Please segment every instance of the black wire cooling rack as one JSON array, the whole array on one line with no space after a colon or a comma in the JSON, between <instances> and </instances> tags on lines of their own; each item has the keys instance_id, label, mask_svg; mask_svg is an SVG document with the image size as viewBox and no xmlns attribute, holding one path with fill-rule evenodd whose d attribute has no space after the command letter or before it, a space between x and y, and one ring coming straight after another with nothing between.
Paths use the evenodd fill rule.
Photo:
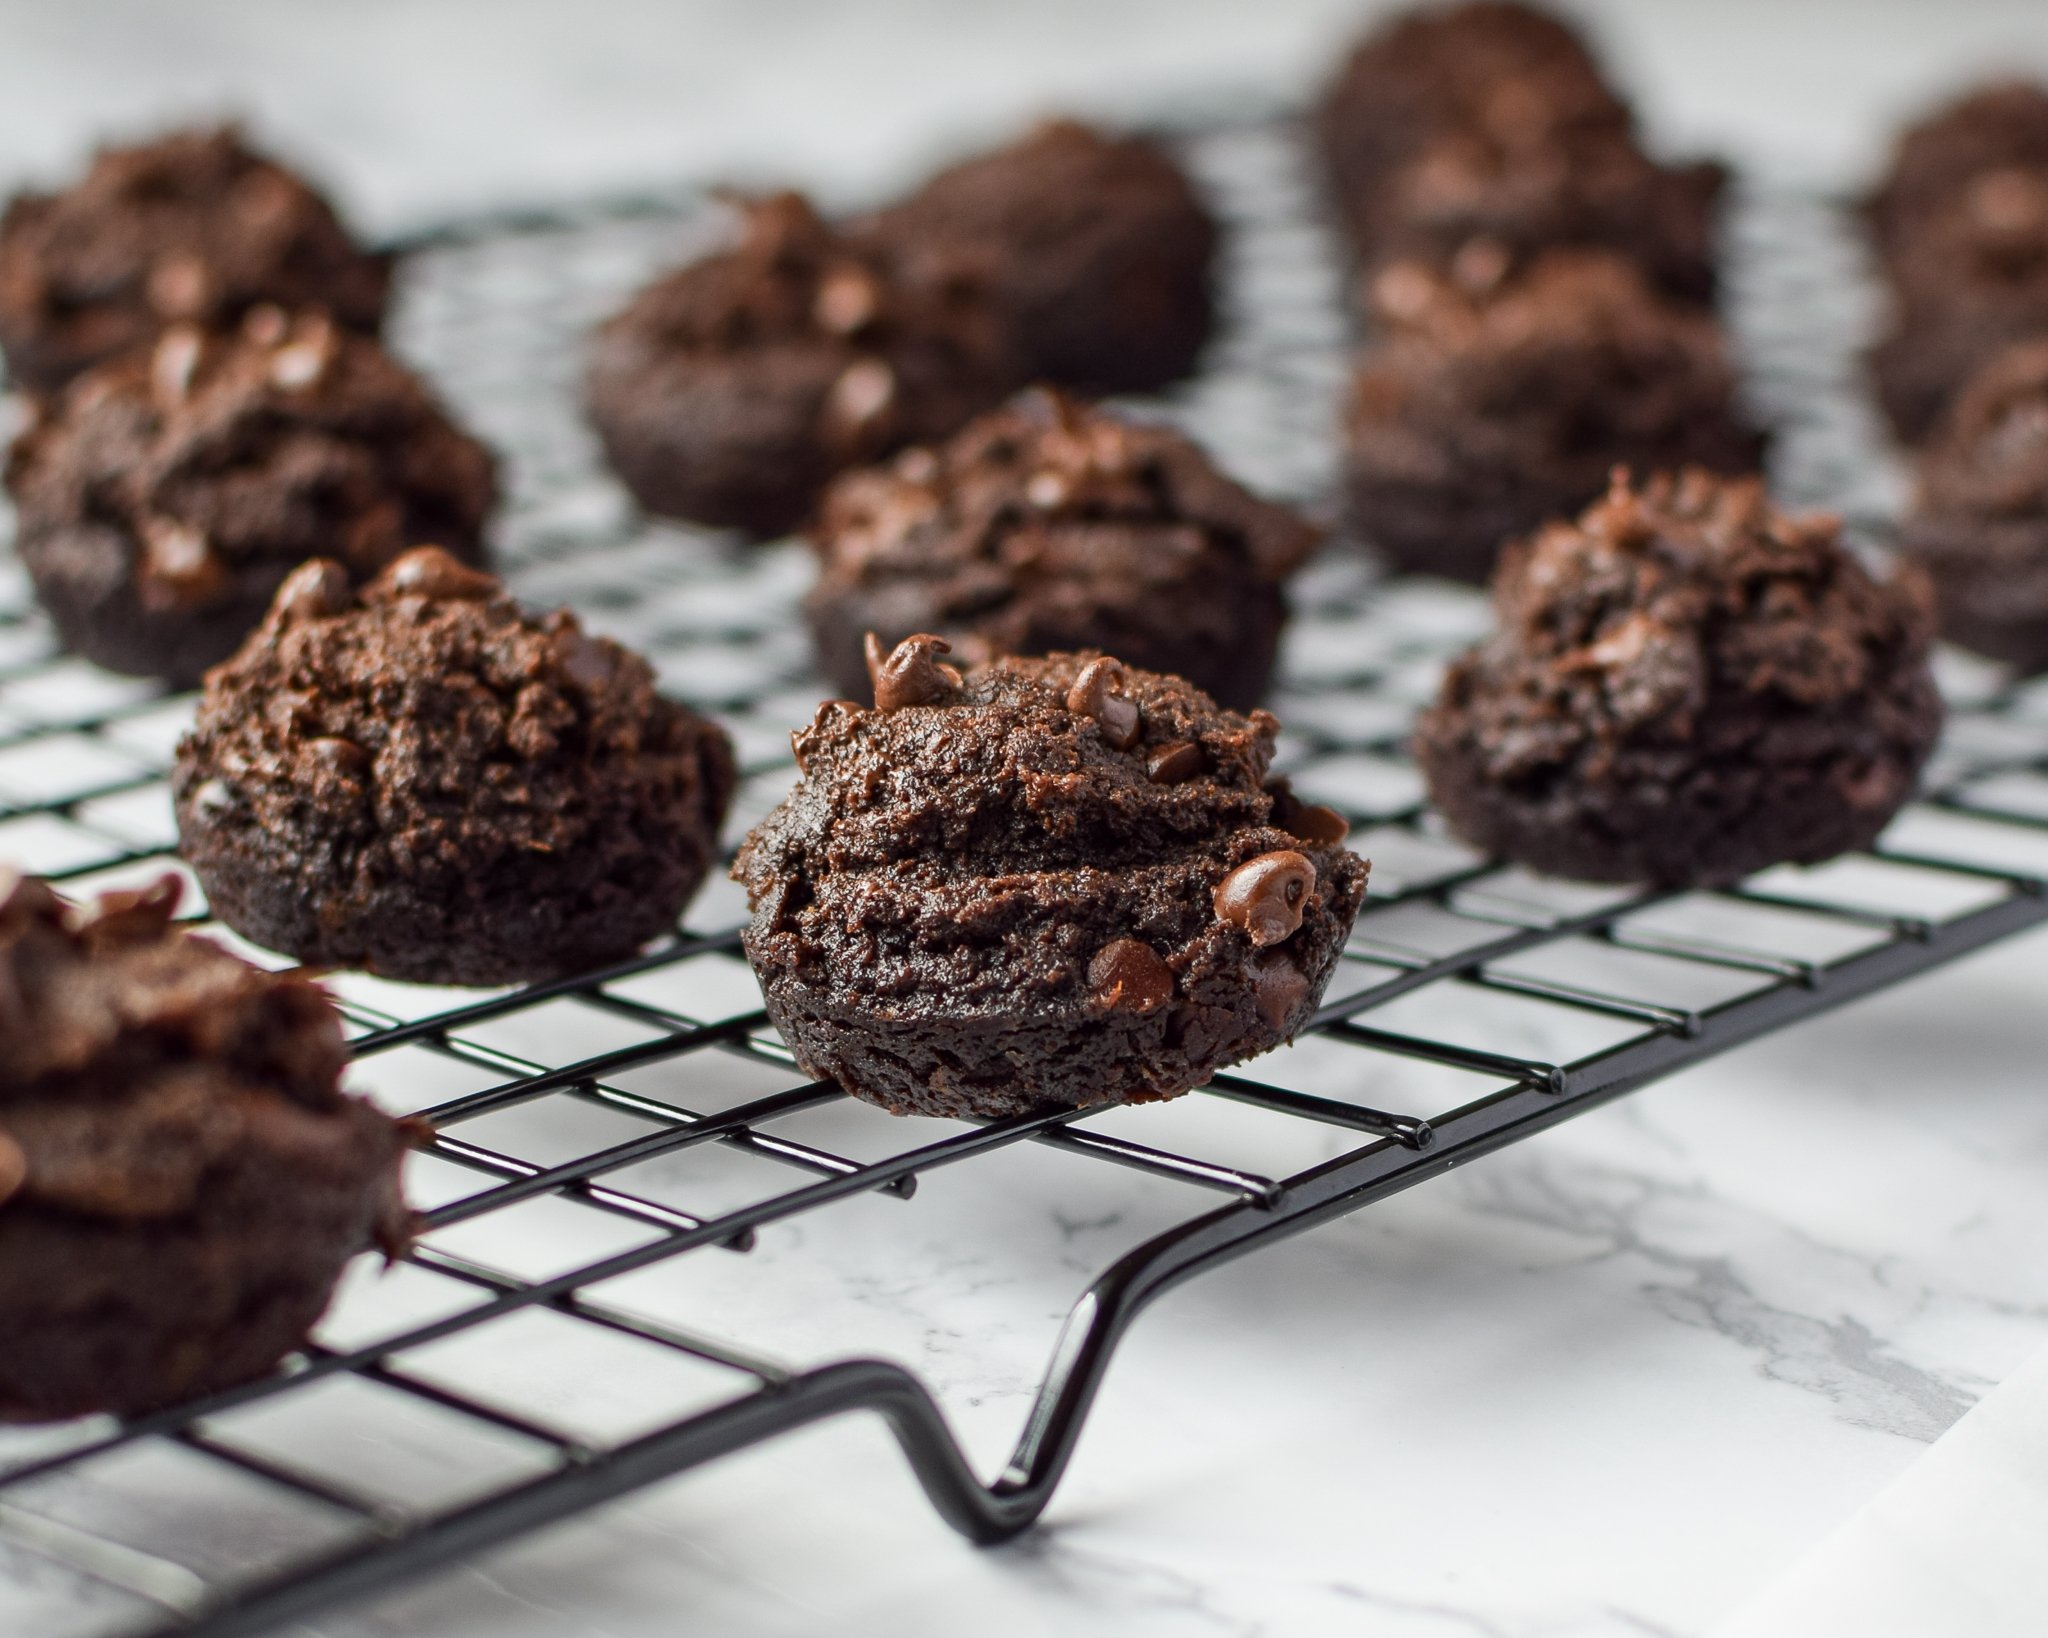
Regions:
<instances>
[{"instance_id":1,"label":"black wire cooling rack","mask_svg":"<svg viewBox=\"0 0 2048 1638\"><path fill-rule=\"evenodd\" d=\"M1476 594L1426 583L1382 581L1339 550L1304 579L1284 659L1283 764L1302 794L1348 811L1375 889L1324 1006L1304 1038L1171 1105L964 1123L891 1119L802 1076L768 1025L737 947L737 891L714 883L673 942L611 971L515 993L453 993L338 977L365 1087L441 1132L412 1175L426 1230L406 1263L355 1269L316 1343L274 1379L147 1418L12 1433L0 1442L0 1627L39 1637L258 1634L797 1427L859 1409L884 1416L937 1509L975 1540L1001 1539L1037 1517L1063 1473L1120 1336L1154 1297L1205 1269L1363 1206L1679 1069L2048 919L2048 684L2010 687L1992 670L1945 660L1954 717L1927 791L1874 852L1709 893L1645 893L1545 882L1469 855L1426 814L1402 736L1446 655L1485 624ZM397 340L511 458L514 494L501 541L514 586L535 603L567 602L655 659L668 685L730 726L745 764L736 836L789 780L787 735L820 697L791 608L808 568L796 547L744 550L632 517L572 411L579 338L634 283L703 240L704 210L682 198L446 230L412 249ZM767 1288L781 1279L791 1308L910 1261L919 1186L1035 1152L1053 1166L1001 1184L1058 1198L1084 1172L1151 1201L1142 1236L1074 1299L1006 1466L984 1482L919 1373L847 1339L810 1366L770 1358ZM1228 329L1205 379L1163 404L1256 485L1311 503L1328 492L1346 328L1338 274L1285 126L1241 123L1185 139L1231 222ZM176 867L164 768L190 705L58 654L13 568L0 571L0 855L84 890ZM1732 303L1762 405L1781 426L1779 490L1876 524L1889 482L1852 379L1854 249L1820 202L1752 196L1737 217Z\"/></svg>"}]
</instances>

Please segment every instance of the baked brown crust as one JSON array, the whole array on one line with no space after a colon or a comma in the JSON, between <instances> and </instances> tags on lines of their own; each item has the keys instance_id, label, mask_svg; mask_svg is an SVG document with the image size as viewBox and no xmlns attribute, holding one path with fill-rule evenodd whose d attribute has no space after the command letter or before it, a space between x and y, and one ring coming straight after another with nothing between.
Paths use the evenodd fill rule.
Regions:
<instances>
[{"instance_id":1,"label":"baked brown crust","mask_svg":"<svg viewBox=\"0 0 2048 1638\"><path fill-rule=\"evenodd\" d=\"M335 564L309 563L284 585L267 620L236 657L210 674L193 730L180 745L172 780L182 848L221 920L255 942L321 966L364 967L391 978L488 986L547 979L622 959L671 928L710 867L735 776L730 745L718 727L657 693L648 663L607 640L587 636L567 610L529 618L494 580L429 547L408 552L357 593Z\"/></svg>"},{"instance_id":2,"label":"baked brown crust","mask_svg":"<svg viewBox=\"0 0 2048 1638\"><path fill-rule=\"evenodd\" d=\"M1291 511L1255 497L1218 471L1200 448L1169 426L1140 424L1041 388L979 418L946 444L907 452L888 465L842 475L828 491L812 534L822 568L805 606L820 667L848 698L868 697L865 642L870 631L888 648L919 631L946 637L961 663L1085 648L1114 652L1136 667L1181 675L1232 708L1249 709L1265 692L1286 611L1282 584L1316 545L1317 532Z\"/></svg>"},{"instance_id":3,"label":"baked brown crust","mask_svg":"<svg viewBox=\"0 0 2048 1638\"><path fill-rule=\"evenodd\" d=\"M18 193L0 218L0 344L15 382L38 392L50 392L98 362L148 342L172 323L227 328L254 306L322 307L339 325L373 337L381 328L391 277L390 259L358 248L327 202L295 173L251 150L234 126L178 131L144 145L102 149L83 180L59 194Z\"/></svg>"},{"instance_id":4,"label":"baked brown crust","mask_svg":"<svg viewBox=\"0 0 2048 1638\"><path fill-rule=\"evenodd\" d=\"M1631 487L1624 476L1576 521L1553 523L1507 552L1493 586L1499 631L1451 665L1436 701L1417 721L1414 746L1434 800L1456 832L1476 847L1544 872L1596 881L1721 884L1777 862L1815 862L1870 843L1909 795L1938 732L1942 711L1927 660L1933 625L1930 593L1916 572L1877 582L1842 544L1834 518L1785 516L1771 507L1758 480L1724 480L1696 470Z\"/></svg>"},{"instance_id":5,"label":"baked brown crust","mask_svg":"<svg viewBox=\"0 0 2048 1638\"><path fill-rule=\"evenodd\" d=\"M893 1111L991 1119L1042 1107L1172 1098L1223 1067L1288 1040L1312 1016L1364 894L1368 865L1341 847L1342 821L1327 810L1305 808L1267 778L1277 725L1267 713L1226 713L1189 684L1085 653L998 660L962 676L936 658L944 644L918 636L882 663L887 709L829 701L794 741L803 776L795 790L748 838L734 867L755 913L743 939L772 1016L806 1070Z\"/></svg>"},{"instance_id":6,"label":"baked brown crust","mask_svg":"<svg viewBox=\"0 0 2048 1638\"><path fill-rule=\"evenodd\" d=\"M0 868L0 1337L0 1421L49 1420L102 1412L132 1415L261 1377L307 1337L349 1257L375 1244L395 1255L409 1234L397 1173L406 1130L338 1087L347 1056L338 1017L324 993L300 975L266 973L171 925L179 879L70 906L42 883Z\"/></svg>"},{"instance_id":7,"label":"baked brown crust","mask_svg":"<svg viewBox=\"0 0 2048 1638\"><path fill-rule=\"evenodd\" d=\"M114 670L156 675L186 687L230 654L261 619L283 578L310 557L335 559L359 583L409 547L428 540L470 563L484 560L483 527L497 496L491 453L456 425L429 389L373 341L339 328L323 313L259 307L225 335L174 325L153 346L89 370L49 403L14 444L6 479L18 511L17 547L66 645Z\"/></svg>"}]
</instances>

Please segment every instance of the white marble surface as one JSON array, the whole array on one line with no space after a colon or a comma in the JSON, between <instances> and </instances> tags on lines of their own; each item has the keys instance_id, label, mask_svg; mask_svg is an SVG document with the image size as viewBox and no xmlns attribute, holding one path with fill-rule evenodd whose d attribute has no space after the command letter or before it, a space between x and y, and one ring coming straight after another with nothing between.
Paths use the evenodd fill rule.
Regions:
<instances>
[{"instance_id":1,"label":"white marble surface","mask_svg":"<svg viewBox=\"0 0 2048 1638\"><path fill-rule=\"evenodd\" d=\"M1010 1548L969 1549L931 1515L879 1426L837 1425L751 1453L302 1632L315 1638L653 1638L657 1634L1340 1634L1616 1638L1707 1632L1852 1516L2048 1337L2048 1106L2041 1089L2048 941L2040 935L1772 1042L1756 1045L1386 1205L1203 1279L1147 1316L1126 1346L1048 1524ZM839 194L883 187L936 145L1054 103L1130 112L1286 93L1319 62L1356 8L1336 0L882 5L384 0L353 6L0 0L0 178L59 174L93 134L205 108L253 107L264 130L336 178L366 223L396 227L453 208L715 173L804 176ZM975 1194L933 1177L915 1207L919 1250L884 1272L860 1255L883 1201L852 1202L810 1240L638 1281L624 1296L686 1315L698 1280L747 1303L795 1362L856 1345L903 1359L932 1381L985 1470L1005 1454L1064 1307L1087 1277L1158 1221L1165 1203L1143 1179L1067 1172L1034 1151ZM1593 5L1674 142L1716 141L1775 168L1835 182L1855 175L1893 113L1982 62L2048 55L2036 5L1984 1L1931 11L1910 1L1637 5ZM498 1367L596 1420L630 1415L537 1342Z\"/></svg>"},{"instance_id":2,"label":"white marble surface","mask_svg":"<svg viewBox=\"0 0 2048 1638\"><path fill-rule=\"evenodd\" d=\"M1745 1049L1352 1219L1203 1278L1146 1317L1128 1342L1047 1525L994 1552L966 1547L930 1514L880 1426L836 1425L730 1461L374 1606L311 1624L319 1638L649 1638L681 1627L722 1634L953 1633L1540 1635L1702 1634L1846 1519L2048 1338L2047 1110L2039 1073L2048 937L2036 936L1777 1040ZM751 1259L692 1260L617 1293L637 1306L687 1319L694 1298L754 1308L748 1334L803 1362L825 1334L909 1361L936 1386L986 1472L1001 1463L1065 1303L1086 1277L1159 1220L1156 1190L1030 1154L968 1180L934 1176L909 1211L925 1248L877 1270L868 1235L904 1244L887 1201L769 1236Z\"/></svg>"},{"instance_id":3,"label":"white marble surface","mask_svg":"<svg viewBox=\"0 0 2048 1638\"><path fill-rule=\"evenodd\" d=\"M1718 1631L1714 1638L1918 1638L1927 1633L1960 1632L1975 1638L2036 1638L2048 1607L2048 1556L2040 1548L2048 1533L2048 1350L2043 1350L1978 1405L1927 1454L1831 1537Z\"/></svg>"}]
</instances>

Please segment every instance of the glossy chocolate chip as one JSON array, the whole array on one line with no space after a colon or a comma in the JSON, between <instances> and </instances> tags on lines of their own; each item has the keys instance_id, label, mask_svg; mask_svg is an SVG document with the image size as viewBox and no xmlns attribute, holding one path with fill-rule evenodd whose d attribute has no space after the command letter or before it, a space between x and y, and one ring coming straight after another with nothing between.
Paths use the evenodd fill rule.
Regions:
<instances>
[{"instance_id":1,"label":"glossy chocolate chip","mask_svg":"<svg viewBox=\"0 0 2048 1638\"><path fill-rule=\"evenodd\" d=\"M1088 977L1097 1000L1106 1007L1121 1008L1146 1016L1171 1002L1175 988L1174 977L1163 959L1146 942L1124 937L1102 947L1090 963Z\"/></svg>"},{"instance_id":2,"label":"glossy chocolate chip","mask_svg":"<svg viewBox=\"0 0 2048 1638\"><path fill-rule=\"evenodd\" d=\"M1275 790L1274 822L1290 834L1317 846L1334 846L1344 841L1350 830L1349 821L1335 809L1321 804L1303 803L1283 786Z\"/></svg>"},{"instance_id":3,"label":"glossy chocolate chip","mask_svg":"<svg viewBox=\"0 0 2048 1638\"><path fill-rule=\"evenodd\" d=\"M1217 916L1245 930L1255 946L1263 948L1282 942L1300 928L1305 901L1317 883L1315 865L1301 853L1290 850L1278 850L1251 859L1230 872L1215 889L1213 901Z\"/></svg>"},{"instance_id":4,"label":"glossy chocolate chip","mask_svg":"<svg viewBox=\"0 0 2048 1638\"><path fill-rule=\"evenodd\" d=\"M322 737L306 741L306 753L320 766L337 773L353 777L367 769L373 761L370 753L352 741L338 737Z\"/></svg>"},{"instance_id":5,"label":"glossy chocolate chip","mask_svg":"<svg viewBox=\"0 0 2048 1638\"><path fill-rule=\"evenodd\" d=\"M340 564L330 559L312 559L293 571L278 588L273 607L287 623L330 617L345 612L354 605L355 600L348 574Z\"/></svg>"},{"instance_id":6,"label":"glossy chocolate chip","mask_svg":"<svg viewBox=\"0 0 2048 1638\"><path fill-rule=\"evenodd\" d=\"M958 670L939 661L935 656L951 651L948 641L929 633L915 634L900 641L885 657L878 637L870 631L865 638L867 664L876 708L883 712L936 703L959 688L962 678Z\"/></svg>"},{"instance_id":7,"label":"glossy chocolate chip","mask_svg":"<svg viewBox=\"0 0 2048 1638\"><path fill-rule=\"evenodd\" d=\"M1081 671L1068 692L1066 704L1069 711L1095 719L1105 739L1117 750L1129 750L1140 737L1141 719L1138 707L1118 691L1124 684L1124 669L1120 662L1105 656L1089 662Z\"/></svg>"},{"instance_id":8,"label":"glossy chocolate chip","mask_svg":"<svg viewBox=\"0 0 2048 1638\"><path fill-rule=\"evenodd\" d=\"M480 601L496 595L501 587L492 576L467 566L440 547L428 545L409 550L393 561L378 578L381 585L394 592L438 599Z\"/></svg>"},{"instance_id":9,"label":"glossy chocolate chip","mask_svg":"<svg viewBox=\"0 0 2048 1638\"><path fill-rule=\"evenodd\" d=\"M20 1145L5 1130L0 1130L0 1206L4 1206L20 1189L27 1180L28 1168L27 1157Z\"/></svg>"},{"instance_id":10,"label":"glossy chocolate chip","mask_svg":"<svg viewBox=\"0 0 2048 1638\"><path fill-rule=\"evenodd\" d=\"M1289 1018L1309 991L1310 980L1285 953L1274 952L1261 959L1254 971L1254 1000L1261 1020L1274 1031L1284 1029Z\"/></svg>"},{"instance_id":11,"label":"glossy chocolate chip","mask_svg":"<svg viewBox=\"0 0 2048 1638\"><path fill-rule=\"evenodd\" d=\"M1161 748L1152 754L1146 765L1148 779L1155 784L1172 785L1191 779L1206 771L1209 765L1207 754L1199 743L1194 741L1181 741Z\"/></svg>"}]
</instances>

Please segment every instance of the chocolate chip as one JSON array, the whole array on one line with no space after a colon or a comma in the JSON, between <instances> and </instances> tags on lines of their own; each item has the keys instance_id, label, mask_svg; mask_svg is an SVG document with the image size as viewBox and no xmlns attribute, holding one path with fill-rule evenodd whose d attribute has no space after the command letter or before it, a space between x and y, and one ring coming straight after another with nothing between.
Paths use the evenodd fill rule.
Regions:
<instances>
[{"instance_id":1,"label":"chocolate chip","mask_svg":"<svg viewBox=\"0 0 2048 1638\"><path fill-rule=\"evenodd\" d=\"M1180 741L1160 749L1148 759L1146 769L1148 778L1152 783L1167 785L1176 784L1194 778L1208 769L1208 757L1202 746L1196 741Z\"/></svg>"},{"instance_id":2,"label":"chocolate chip","mask_svg":"<svg viewBox=\"0 0 2048 1638\"><path fill-rule=\"evenodd\" d=\"M330 736L311 739L305 743L307 754L320 766L333 772L353 777L368 769L373 759L367 750L348 739Z\"/></svg>"},{"instance_id":3,"label":"chocolate chip","mask_svg":"<svg viewBox=\"0 0 2048 1638\"><path fill-rule=\"evenodd\" d=\"M143 553L140 567L145 581L142 591L146 602L183 606L201 605L214 599L226 586L229 572L214 553L205 534L195 526L173 518L154 516L142 520Z\"/></svg>"},{"instance_id":4,"label":"chocolate chip","mask_svg":"<svg viewBox=\"0 0 2048 1638\"><path fill-rule=\"evenodd\" d=\"M27 1180L28 1166L26 1154L18 1143L5 1130L0 1130L0 1206L4 1206L20 1189Z\"/></svg>"},{"instance_id":5,"label":"chocolate chip","mask_svg":"<svg viewBox=\"0 0 2048 1638\"><path fill-rule=\"evenodd\" d=\"M269 378L274 385L284 390L300 390L317 383L335 357L336 339L331 322L321 315L315 315L303 323L298 336L274 352L269 363Z\"/></svg>"},{"instance_id":6,"label":"chocolate chip","mask_svg":"<svg viewBox=\"0 0 2048 1638\"><path fill-rule=\"evenodd\" d=\"M856 263L847 263L828 268L821 274L813 305L813 316L820 327L835 335L851 336L872 323L880 309L880 291L874 273Z\"/></svg>"},{"instance_id":7,"label":"chocolate chip","mask_svg":"<svg viewBox=\"0 0 2048 1638\"><path fill-rule=\"evenodd\" d=\"M213 278L203 261L190 254L168 256L153 267L146 281L146 298L151 308L161 316L172 319L195 318L204 313L211 303L214 286Z\"/></svg>"},{"instance_id":8,"label":"chocolate chip","mask_svg":"<svg viewBox=\"0 0 2048 1638\"><path fill-rule=\"evenodd\" d=\"M217 777L204 780L192 793L190 800L195 811L209 815L221 812L234 805L237 799L234 790L226 781Z\"/></svg>"},{"instance_id":9,"label":"chocolate chip","mask_svg":"<svg viewBox=\"0 0 2048 1638\"><path fill-rule=\"evenodd\" d=\"M863 358L847 366L829 390L823 412L826 435L836 444L855 448L864 442L870 430L887 415L897 395L897 379L891 364L876 358Z\"/></svg>"},{"instance_id":10,"label":"chocolate chip","mask_svg":"<svg viewBox=\"0 0 2048 1638\"><path fill-rule=\"evenodd\" d=\"M355 602L353 589L346 570L337 562L323 558L308 560L284 580L275 596L272 610L288 624L337 615L351 608Z\"/></svg>"},{"instance_id":11,"label":"chocolate chip","mask_svg":"<svg viewBox=\"0 0 2048 1638\"><path fill-rule=\"evenodd\" d=\"M379 584L393 592L440 599L482 601L498 593L500 584L489 575L465 565L440 547L430 545L410 549L388 565L379 577Z\"/></svg>"},{"instance_id":12,"label":"chocolate chip","mask_svg":"<svg viewBox=\"0 0 2048 1638\"><path fill-rule=\"evenodd\" d=\"M876 708L884 712L939 702L960 686L962 676L956 668L938 661L936 655L950 652L950 643L937 636L923 632L903 639L885 657L878 637L871 631L865 637L866 660Z\"/></svg>"},{"instance_id":13,"label":"chocolate chip","mask_svg":"<svg viewBox=\"0 0 2048 1638\"><path fill-rule=\"evenodd\" d=\"M1323 805L1300 802L1283 779L1268 789L1274 800L1273 823L1300 839L1317 846L1334 846L1342 842L1350 832L1349 821L1335 809Z\"/></svg>"},{"instance_id":14,"label":"chocolate chip","mask_svg":"<svg viewBox=\"0 0 2048 1638\"><path fill-rule=\"evenodd\" d=\"M1245 930L1256 948L1279 944L1300 928L1305 900L1317 883L1315 865L1301 853L1290 850L1277 850L1251 859L1230 872L1218 885L1212 898L1217 916Z\"/></svg>"},{"instance_id":15,"label":"chocolate chip","mask_svg":"<svg viewBox=\"0 0 2048 1638\"><path fill-rule=\"evenodd\" d=\"M164 404L175 404L183 400L189 390L204 346L199 331L188 325L177 325L166 331L157 344L151 359L151 383L154 394Z\"/></svg>"},{"instance_id":16,"label":"chocolate chip","mask_svg":"<svg viewBox=\"0 0 2048 1638\"><path fill-rule=\"evenodd\" d=\"M1286 954L1275 952L1261 959L1254 970L1254 1001L1261 1020L1270 1028L1277 1031L1284 1029L1289 1018L1311 988L1308 978Z\"/></svg>"},{"instance_id":17,"label":"chocolate chip","mask_svg":"<svg viewBox=\"0 0 2048 1638\"><path fill-rule=\"evenodd\" d=\"M1141 715L1136 705L1116 691L1124 684L1124 669L1120 662L1105 656L1091 661L1083 668L1070 688L1066 700L1068 711L1095 719L1104 737L1117 750L1127 750L1137 743L1141 729Z\"/></svg>"},{"instance_id":18,"label":"chocolate chip","mask_svg":"<svg viewBox=\"0 0 2048 1638\"><path fill-rule=\"evenodd\" d=\"M1122 1008L1146 1016L1171 1002L1176 987L1173 974L1163 959L1147 944L1134 938L1114 940L1100 949L1090 963L1088 979L1097 1001L1105 1007Z\"/></svg>"},{"instance_id":19,"label":"chocolate chip","mask_svg":"<svg viewBox=\"0 0 2048 1638\"><path fill-rule=\"evenodd\" d=\"M617 671L616 653L612 646L583 632L577 624L564 624L553 636L553 645L569 677L588 692L595 694L608 687Z\"/></svg>"},{"instance_id":20,"label":"chocolate chip","mask_svg":"<svg viewBox=\"0 0 2048 1638\"><path fill-rule=\"evenodd\" d=\"M288 322L282 310L273 304L263 304L250 309L244 318L242 328L246 337L260 346L275 346L282 342L288 331Z\"/></svg>"}]
</instances>

